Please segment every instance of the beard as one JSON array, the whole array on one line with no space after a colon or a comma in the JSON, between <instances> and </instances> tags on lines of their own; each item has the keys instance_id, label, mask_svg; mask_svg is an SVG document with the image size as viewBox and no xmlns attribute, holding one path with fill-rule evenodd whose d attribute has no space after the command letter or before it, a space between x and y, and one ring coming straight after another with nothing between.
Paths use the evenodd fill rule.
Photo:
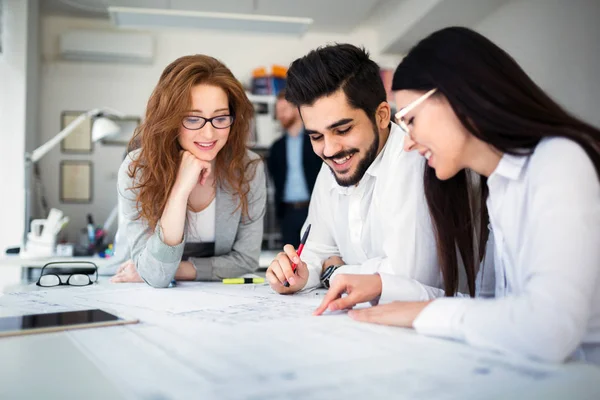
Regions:
<instances>
[{"instance_id":1,"label":"beard","mask_svg":"<svg viewBox=\"0 0 600 400\"><path fill-rule=\"evenodd\" d=\"M359 161L355 171L350 177L344 178L339 177L331 166L328 165L338 185L345 187L352 186L358 184L370 166L377 156L377 149L378 151L380 141L379 134L377 127L373 124L374 137L373 141L367 150L364 157ZM349 155L358 153L359 149L354 149L342 152L330 157L325 158L325 160L330 159L333 163L333 158L341 158Z\"/></svg>"}]
</instances>

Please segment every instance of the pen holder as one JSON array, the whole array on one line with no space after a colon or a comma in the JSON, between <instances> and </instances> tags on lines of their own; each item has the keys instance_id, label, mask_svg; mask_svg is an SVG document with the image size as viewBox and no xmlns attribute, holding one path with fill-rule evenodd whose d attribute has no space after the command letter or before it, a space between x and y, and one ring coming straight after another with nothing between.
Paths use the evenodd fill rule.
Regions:
<instances>
[{"instance_id":1,"label":"pen holder","mask_svg":"<svg viewBox=\"0 0 600 400\"><path fill-rule=\"evenodd\" d=\"M37 238L41 237L44 226L46 222L46 219L35 219L31 221L30 233L29 231L28 237L33 237Z\"/></svg>"},{"instance_id":2,"label":"pen holder","mask_svg":"<svg viewBox=\"0 0 600 400\"><path fill-rule=\"evenodd\" d=\"M27 236L26 253L33 256L48 257L53 256L55 251L56 243L56 238L52 237L49 241L47 238L42 238L38 235L34 235L30 232Z\"/></svg>"}]
</instances>

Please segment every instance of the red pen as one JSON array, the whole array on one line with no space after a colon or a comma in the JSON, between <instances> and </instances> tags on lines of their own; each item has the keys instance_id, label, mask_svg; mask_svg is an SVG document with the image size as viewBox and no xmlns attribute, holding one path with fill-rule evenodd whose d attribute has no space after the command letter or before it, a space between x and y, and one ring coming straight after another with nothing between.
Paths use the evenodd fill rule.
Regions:
<instances>
[{"instance_id":1,"label":"red pen","mask_svg":"<svg viewBox=\"0 0 600 400\"><path fill-rule=\"evenodd\" d=\"M297 253L297 254L299 258L301 254L306 242L311 228L311 224L309 224L305 232L302 237L301 242L298 248ZM291 267L294 274L297 268L297 264L293 263ZM284 283L284 287L288 287L291 285L287 281Z\"/></svg>"}]
</instances>

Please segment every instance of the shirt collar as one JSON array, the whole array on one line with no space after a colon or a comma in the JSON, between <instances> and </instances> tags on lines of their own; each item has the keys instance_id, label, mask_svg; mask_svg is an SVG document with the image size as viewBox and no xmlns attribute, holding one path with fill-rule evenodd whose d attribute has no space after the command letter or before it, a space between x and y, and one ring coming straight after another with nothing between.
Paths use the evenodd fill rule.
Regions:
<instances>
[{"instance_id":1,"label":"shirt collar","mask_svg":"<svg viewBox=\"0 0 600 400\"><path fill-rule=\"evenodd\" d=\"M500 176L512 180L517 180L520 176L524 166L529 157L528 155L522 155L518 156L505 153L500 160L494 172L490 175L489 179L492 179L496 176Z\"/></svg>"},{"instance_id":2,"label":"shirt collar","mask_svg":"<svg viewBox=\"0 0 600 400\"><path fill-rule=\"evenodd\" d=\"M365 180L365 176L368 175L376 178L383 168L382 165L383 164L382 160L385 154L385 151L389 144L393 135L402 134L396 131L400 129L397 125L392 122L390 124L390 132L387 139L385 144L380 152L375 159L371 164L365 173L365 175L361 180L361 182ZM350 193L353 190L354 186L350 187L343 187L337 184L336 180L334 175L331 188L339 190L341 193L346 194ZM329 171L333 174L333 171Z\"/></svg>"},{"instance_id":3,"label":"shirt collar","mask_svg":"<svg viewBox=\"0 0 600 400\"><path fill-rule=\"evenodd\" d=\"M285 131L285 135L288 140L299 139L303 139L303 138L305 135L305 131L304 127L303 127L298 135L294 137L290 135L289 134L287 131Z\"/></svg>"}]
</instances>

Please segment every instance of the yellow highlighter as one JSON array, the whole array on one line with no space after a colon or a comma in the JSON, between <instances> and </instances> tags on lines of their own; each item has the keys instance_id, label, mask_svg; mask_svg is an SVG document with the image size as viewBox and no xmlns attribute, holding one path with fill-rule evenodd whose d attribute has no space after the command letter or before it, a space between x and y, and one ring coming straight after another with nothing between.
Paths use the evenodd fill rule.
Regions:
<instances>
[{"instance_id":1,"label":"yellow highlighter","mask_svg":"<svg viewBox=\"0 0 600 400\"><path fill-rule=\"evenodd\" d=\"M229 279L224 279L223 278L222 283L227 284L257 284L264 283L266 279L262 278L227 278Z\"/></svg>"}]
</instances>

